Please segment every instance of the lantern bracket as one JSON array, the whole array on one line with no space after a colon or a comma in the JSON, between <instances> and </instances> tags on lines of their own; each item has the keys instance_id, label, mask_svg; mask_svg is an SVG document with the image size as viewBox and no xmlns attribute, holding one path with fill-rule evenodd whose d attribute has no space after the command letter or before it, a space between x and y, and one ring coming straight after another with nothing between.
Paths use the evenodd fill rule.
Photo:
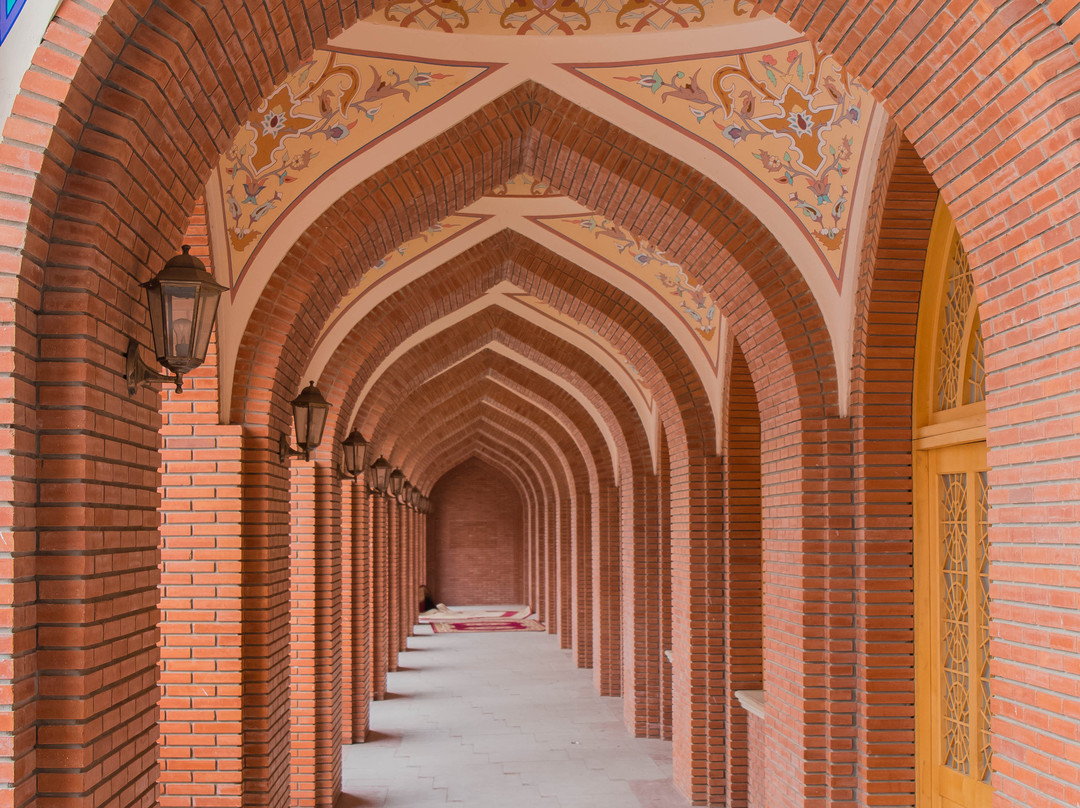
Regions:
<instances>
[{"instance_id":1,"label":"lantern bracket","mask_svg":"<svg viewBox=\"0 0 1080 808\"><path fill-rule=\"evenodd\" d=\"M301 457L306 461L310 461L310 451L306 449L299 449L293 448L287 434L283 433L279 441L278 455L281 463L284 464L292 457Z\"/></svg>"},{"instance_id":2,"label":"lantern bracket","mask_svg":"<svg viewBox=\"0 0 1080 808\"><path fill-rule=\"evenodd\" d=\"M140 353L140 345L136 339L130 338L125 357L126 362L125 373L129 395L134 395L140 385L150 388L158 384L175 384L176 393L182 392L183 386L183 376L178 372L174 374L164 374L156 371L142 360Z\"/></svg>"}]
</instances>

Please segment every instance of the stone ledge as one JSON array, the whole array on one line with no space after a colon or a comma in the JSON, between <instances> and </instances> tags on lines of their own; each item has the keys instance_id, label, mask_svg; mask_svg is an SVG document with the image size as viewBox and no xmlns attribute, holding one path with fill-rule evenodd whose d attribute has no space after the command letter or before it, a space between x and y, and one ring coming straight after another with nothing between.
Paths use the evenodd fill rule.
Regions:
<instances>
[{"instance_id":1,"label":"stone ledge","mask_svg":"<svg viewBox=\"0 0 1080 808\"><path fill-rule=\"evenodd\" d=\"M741 690L734 693L740 704L748 713L761 719L765 719L765 699L763 690Z\"/></svg>"}]
</instances>

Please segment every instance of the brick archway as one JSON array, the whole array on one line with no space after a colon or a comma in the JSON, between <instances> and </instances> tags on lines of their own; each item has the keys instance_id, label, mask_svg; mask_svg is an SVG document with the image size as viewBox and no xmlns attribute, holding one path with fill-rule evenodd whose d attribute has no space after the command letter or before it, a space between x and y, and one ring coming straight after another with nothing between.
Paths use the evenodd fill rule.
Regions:
<instances>
[{"instance_id":1,"label":"brick archway","mask_svg":"<svg viewBox=\"0 0 1080 808\"><path fill-rule=\"evenodd\" d=\"M92 621L82 613L82 602L60 592L48 613L37 614L35 597L20 586L13 598L17 691L37 669L41 707L23 704L21 713L38 715L43 736L59 725L49 717L49 684L85 670L79 656L101 632L119 631L133 653L102 673L96 699L114 705L103 721L64 725L63 738L31 748L27 737L14 741L12 755L25 775L15 786L20 795L54 788L52 772L65 771L71 748L92 749L103 727L125 715L131 741L101 763L132 775L100 787L91 769L73 768L64 788L105 801L152 772L152 640L156 539L152 517L156 486L156 399L144 393L133 404L123 396L118 377L126 332L145 333L137 286L172 250L214 157L235 129L241 113L253 107L290 66L369 9L318 3L261 5L250 20L259 37L245 38L221 20L231 20L222 4L204 4L188 19L145 0L100 12L68 2L48 34L5 129L4 161L15 179L3 257L13 315L12 453L1 461L20 520L11 525L17 580L34 580L29 560L37 553L66 554L78 546L82 567L70 573L36 574L40 587L77 588L106 546L127 548L98 579L107 595ZM1023 349L1029 338L1013 326L1063 312L1075 282L1063 271L1076 261L1076 116L1065 109L1077 60L1074 9L1022 3L998 9L927 2L912 10L883 3L856 13L840 5L777 3L767 7L838 54L888 104L945 194L973 260L988 337L991 412L1002 413L990 435L994 463L1009 463L1026 451L1007 421L1030 421L1050 434L1076 414L1049 403L1056 389L1075 387L1076 367L1035 371L1048 387L1034 390ZM1065 449L1049 442L1033 461L1040 485L1024 487L1024 501L994 513L993 541L1005 544L1039 528L1056 493L1049 472L1068 459ZM1018 775L1009 778L1002 800L1037 805L1041 787ZM87 505L76 491L109 468L102 495ZM64 640L46 652L28 639L33 635L63 630ZM238 55L250 65L250 79L216 68ZM1000 476L991 479L1005 502L1019 484ZM270 20L288 21L292 37L274 34ZM1045 420L1015 410L1012 395L1031 411L1047 412ZM984 38L991 43L977 60L966 53ZM1023 99L1003 112L995 100L1007 95ZM934 80L938 74L957 77L942 93ZM138 580L137 594L118 586L123 578ZM112 521L118 505L130 516L124 525ZM139 672L134 680L120 672L121 663ZM1001 215L1007 210L1025 212L1021 221ZM151 799L144 788L128 804ZM791 447L773 434L776 452ZM756 364L755 384L769 369Z\"/></svg>"}]
</instances>

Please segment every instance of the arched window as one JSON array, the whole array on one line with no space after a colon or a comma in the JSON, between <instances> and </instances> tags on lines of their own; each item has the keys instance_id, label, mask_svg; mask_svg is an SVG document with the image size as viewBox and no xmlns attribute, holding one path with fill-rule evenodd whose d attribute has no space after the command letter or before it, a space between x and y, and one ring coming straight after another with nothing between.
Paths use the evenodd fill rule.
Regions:
<instances>
[{"instance_id":1,"label":"arched window","mask_svg":"<svg viewBox=\"0 0 1080 808\"><path fill-rule=\"evenodd\" d=\"M990 736L988 511L984 351L969 262L947 209L939 202L929 246L920 305L914 389L916 676L917 753L919 808L990 808L992 757Z\"/></svg>"}]
</instances>

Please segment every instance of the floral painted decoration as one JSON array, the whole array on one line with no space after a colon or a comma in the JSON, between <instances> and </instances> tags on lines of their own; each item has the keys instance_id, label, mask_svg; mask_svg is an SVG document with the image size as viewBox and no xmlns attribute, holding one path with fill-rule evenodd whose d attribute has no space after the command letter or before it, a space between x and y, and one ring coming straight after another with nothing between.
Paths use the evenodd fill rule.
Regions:
<instances>
[{"instance_id":1,"label":"floral painted decoration","mask_svg":"<svg viewBox=\"0 0 1080 808\"><path fill-rule=\"evenodd\" d=\"M450 33L467 30L471 33L498 33L518 35L567 36L583 33L645 32L729 23L742 16L754 14L745 0L587 0L391 0L378 22L405 27L416 27Z\"/></svg>"},{"instance_id":2,"label":"floral painted decoration","mask_svg":"<svg viewBox=\"0 0 1080 808\"><path fill-rule=\"evenodd\" d=\"M669 260L646 240L636 238L628 231L605 218L595 215L566 219L568 223L575 224L598 239L608 240L618 255L628 258L640 268L656 266L655 280L669 295L679 300L675 306L704 342L710 342L716 334L717 308L701 284L694 284L680 265Z\"/></svg>"},{"instance_id":3,"label":"floral painted decoration","mask_svg":"<svg viewBox=\"0 0 1080 808\"><path fill-rule=\"evenodd\" d=\"M232 283L243 277L243 272L264 236L281 216L313 186L345 160L369 147L394 129L430 109L490 69L488 65L423 63L412 59L340 50L319 50L287 78L250 117L223 156L218 172L229 248L227 259Z\"/></svg>"},{"instance_id":4,"label":"floral painted decoration","mask_svg":"<svg viewBox=\"0 0 1080 808\"><path fill-rule=\"evenodd\" d=\"M757 177L803 226L839 282L842 272L854 177L866 136L871 98L833 57L822 54L813 43L802 40L754 51L694 57L644 65L568 65L571 70L735 159L751 175ZM626 67L640 68L630 74Z\"/></svg>"}]
</instances>

